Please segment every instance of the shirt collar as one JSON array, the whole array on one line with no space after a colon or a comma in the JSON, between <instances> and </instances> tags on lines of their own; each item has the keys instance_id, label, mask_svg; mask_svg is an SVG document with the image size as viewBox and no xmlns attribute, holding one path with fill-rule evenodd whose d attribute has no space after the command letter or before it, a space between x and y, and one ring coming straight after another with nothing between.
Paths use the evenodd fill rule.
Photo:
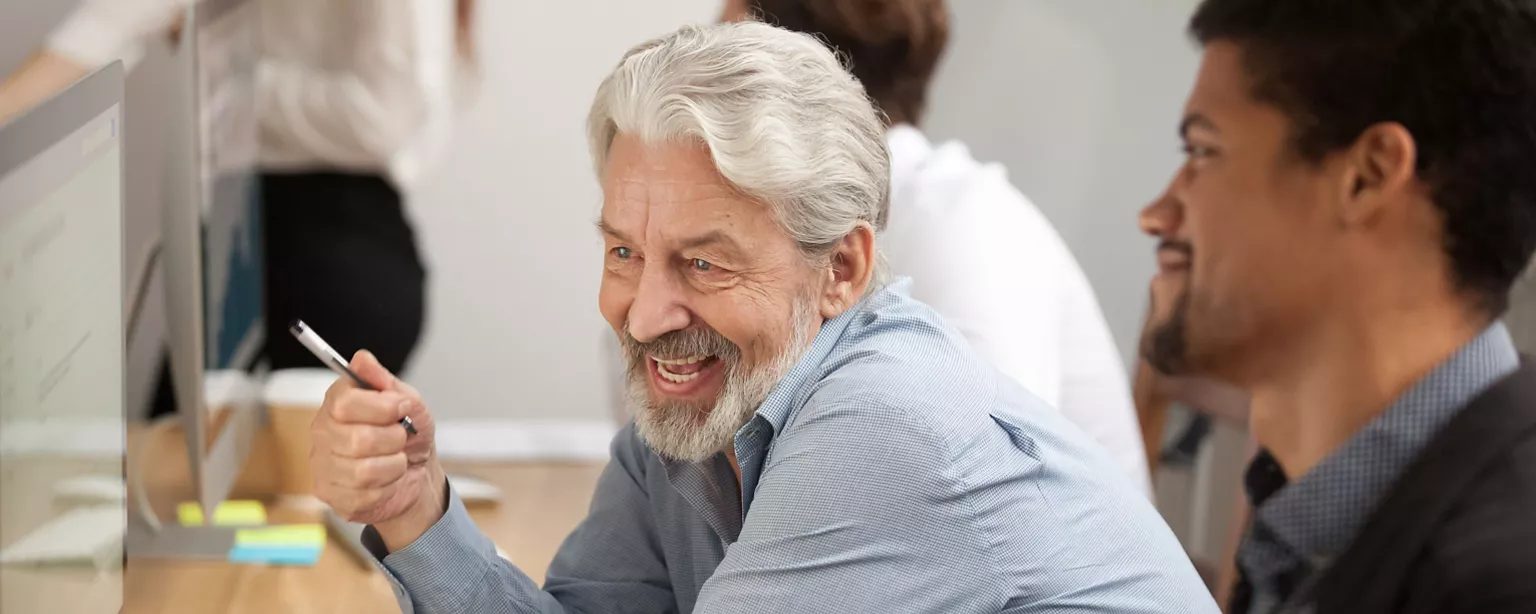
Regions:
<instances>
[{"instance_id":1,"label":"shirt collar","mask_svg":"<svg viewBox=\"0 0 1536 614\"><path fill-rule=\"evenodd\" d=\"M827 375L824 365L829 355L842 344L849 327L869 309L870 299L893 293L904 297L910 295L910 279L901 279L880 290L838 316L824 322L808 349L786 376L778 383L756 412L753 419L735 434L734 447L741 472L741 511L744 517L750 508L761 473L767 462L774 441L815 388L814 384Z\"/></svg>"},{"instance_id":2,"label":"shirt collar","mask_svg":"<svg viewBox=\"0 0 1536 614\"><path fill-rule=\"evenodd\" d=\"M772 429L771 435L777 435L803 400L797 401L812 379L817 376L826 357L836 348L849 324L864 307L862 303L823 323L806 352L777 384L755 413L754 421ZM738 440L753 425L750 423L737 433Z\"/></svg>"},{"instance_id":3,"label":"shirt collar","mask_svg":"<svg viewBox=\"0 0 1536 614\"><path fill-rule=\"evenodd\" d=\"M823 364L831 353L838 347L850 325L869 307L867 298L838 316L823 322L807 351L776 385L748 422L734 435L733 444L741 472L738 492L732 492L737 485L724 454L719 453L699 463L686 463L663 458L662 462L671 484L701 515L726 545L733 544L738 537L774 440L814 388L813 384L825 375ZM908 295L909 280L901 280L875 293L879 295L891 292Z\"/></svg>"},{"instance_id":4,"label":"shirt collar","mask_svg":"<svg viewBox=\"0 0 1536 614\"><path fill-rule=\"evenodd\" d=\"M1277 485L1272 476L1259 485L1254 476L1274 461L1265 454L1257 458L1248 475L1250 492L1257 506L1256 517L1271 536L1297 559L1326 563L1347 547L1384 495L1441 428L1487 388L1519 368L1519 358L1505 326L1495 323L1409 388L1407 392L1309 472L1286 486L1283 475ZM1263 496L1267 489L1273 496Z\"/></svg>"}]
</instances>

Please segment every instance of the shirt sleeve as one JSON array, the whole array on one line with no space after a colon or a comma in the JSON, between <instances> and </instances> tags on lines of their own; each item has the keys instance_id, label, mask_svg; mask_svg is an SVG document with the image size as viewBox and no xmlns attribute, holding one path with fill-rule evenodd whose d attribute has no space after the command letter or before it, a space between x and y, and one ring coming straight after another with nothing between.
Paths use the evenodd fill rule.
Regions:
<instances>
[{"instance_id":1,"label":"shirt sleeve","mask_svg":"<svg viewBox=\"0 0 1536 614\"><path fill-rule=\"evenodd\" d=\"M526 574L496 554L495 545L476 526L458 497L450 492L448 510L438 522L412 544L382 558L381 567L393 585L402 611L408 614L461 613L465 612L535 614L590 613L635 614L671 611L677 608L647 508L643 461L631 426L618 434L611 448L613 456L600 478L588 518L563 543L550 568L545 588L541 590ZM376 534L364 539L377 554Z\"/></svg>"},{"instance_id":2,"label":"shirt sleeve","mask_svg":"<svg viewBox=\"0 0 1536 614\"><path fill-rule=\"evenodd\" d=\"M802 613L841 612L997 612L1006 602L991 546L980 532L958 479L946 473L948 452L928 427L912 418L866 406L818 411L801 419L777 441L737 543L730 546L721 565L703 587L695 612L711 614L761 612Z\"/></svg>"},{"instance_id":3,"label":"shirt sleeve","mask_svg":"<svg viewBox=\"0 0 1536 614\"><path fill-rule=\"evenodd\" d=\"M610 462L601 475L588 515L564 542L549 567L545 589L572 612L626 614L639 614L674 611L678 608L656 524L648 484L669 485L664 475L650 476L649 471L663 472L658 465L646 463L650 453L638 436L631 421L613 440Z\"/></svg>"},{"instance_id":4,"label":"shirt sleeve","mask_svg":"<svg viewBox=\"0 0 1536 614\"><path fill-rule=\"evenodd\" d=\"M450 8L444 0L326 0L326 4L350 6L351 36L342 36L342 69L329 69L281 59L280 55L268 54L256 65L257 109L263 140L281 148L302 151L341 167L376 167L387 163L423 130L431 109L451 97L454 57Z\"/></svg>"},{"instance_id":5,"label":"shirt sleeve","mask_svg":"<svg viewBox=\"0 0 1536 614\"><path fill-rule=\"evenodd\" d=\"M131 67L143 57L147 44L156 36L165 34L192 0L85 0L80 2L60 26L51 33L45 45L49 50L73 60L93 70L121 58L125 65Z\"/></svg>"},{"instance_id":6,"label":"shirt sleeve","mask_svg":"<svg viewBox=\"0 0 1536 614\"><path fill-rule=\"evenodd\" d=\"M497 555L495 544L477 528L458 496L450 491L447 510L437 523L413 543L382 558L379 566L392 585L402 612L408 614L425 614L475 612L538 613L562 614L566 611L520 570ZM364 543L378 556L381 544L373 528L365 529Z\"/></svg>"}]
</instances>

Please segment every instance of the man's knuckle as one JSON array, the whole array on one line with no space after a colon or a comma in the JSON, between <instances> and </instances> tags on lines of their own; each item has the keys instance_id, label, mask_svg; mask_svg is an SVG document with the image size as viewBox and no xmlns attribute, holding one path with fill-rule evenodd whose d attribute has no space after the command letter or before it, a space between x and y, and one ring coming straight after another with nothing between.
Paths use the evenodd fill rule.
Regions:
<instances>
[{"instance_id":1,"label":"man's knuckle","mask_svg":"<svg viewBox=\"0 0 1536 614\"><path fill-rule=\"evenodd\" d=\"M334 415L338 420L350 422L356 420L361 410L365 407L366 401L358 391L350 390L342 393L338 399Z\"/></svg>"},{"instance_id":2,"label":"man's knuckle","mask_svg":"<svg viewBox=\"0 0 1536 614\"><path fill-rule=\"evenodd\" d=\"M367 452L368 436L366 429L354 428L348 431L344 440L343 452L352 455L360 455Z\"/></svg>"},{"instance_id":3,"label":"man's knuckle","mask_svg":"<svg viewBox=\"0 0 1536 614\"><path fill-rule=\"evenodd\" d=\"M347 474L349 482L354 486L361 486L366 484L370 471L368 462L355 462L350 464Z\"/></svg>"}]
</instances>

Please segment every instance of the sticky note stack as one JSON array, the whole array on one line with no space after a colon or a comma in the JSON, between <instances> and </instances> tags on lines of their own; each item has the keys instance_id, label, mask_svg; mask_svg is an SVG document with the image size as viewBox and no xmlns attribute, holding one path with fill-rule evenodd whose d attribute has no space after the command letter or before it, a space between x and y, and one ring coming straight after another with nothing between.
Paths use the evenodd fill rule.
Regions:
<instances>
[{"instance_id":1,"label":"sticky note stack","mask_svg":"<svg viewBox=\"0 0 1536 614\"><path fill-rule=\"evenodd\" d=\"M266 524L267 518L265 507L261 502L252 500L232 500L219 503L214 510L212 525L217 526L260 526ZM178 507L178 520L182 526L202 526L206 523L202 506L195 502L183 502Z\"/></svg>"},{"instance_id":2,"label":"sticky note stack","mask_svg":"<svg viewBox=\"0 0 1536 614\"><path fill-rule=\"evenodd\" d=\"M279 565L313 566L318 562L326 541L326 533L322 524L293 524L241 529L236 532L235 543L229 555L229 561L237 563L257 563Z\"/></svg>"}]
</instances>

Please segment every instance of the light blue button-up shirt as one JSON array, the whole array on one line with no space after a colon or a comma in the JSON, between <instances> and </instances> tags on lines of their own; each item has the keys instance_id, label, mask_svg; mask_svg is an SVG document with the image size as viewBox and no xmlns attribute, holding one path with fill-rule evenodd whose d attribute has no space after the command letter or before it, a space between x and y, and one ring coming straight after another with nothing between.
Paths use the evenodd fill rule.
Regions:
<instances>
[{"instance_id":1,"label":"light blue button-up shirt","mask_svg":"<svg viewBox=\"0 0 1536 614\"><path fill-rule=\"evenodd\" d=\"M543 589L498 555L454 496L444 517L415 543L380 560L406 612L515 612L608 614L674 612L894 613L899 612L1217 612L1217 607L1176 539L1150 503L1085 434L982 360L932 310L908 297L902 282L824 324L806 354L734 438L741 471L740 488L724 454L698 464L667 462L651 452L630 426L618 434L587 517L557 552ZM366 541L380 555L381 543L370 533Z\"/></svg>"}]
</instances>

